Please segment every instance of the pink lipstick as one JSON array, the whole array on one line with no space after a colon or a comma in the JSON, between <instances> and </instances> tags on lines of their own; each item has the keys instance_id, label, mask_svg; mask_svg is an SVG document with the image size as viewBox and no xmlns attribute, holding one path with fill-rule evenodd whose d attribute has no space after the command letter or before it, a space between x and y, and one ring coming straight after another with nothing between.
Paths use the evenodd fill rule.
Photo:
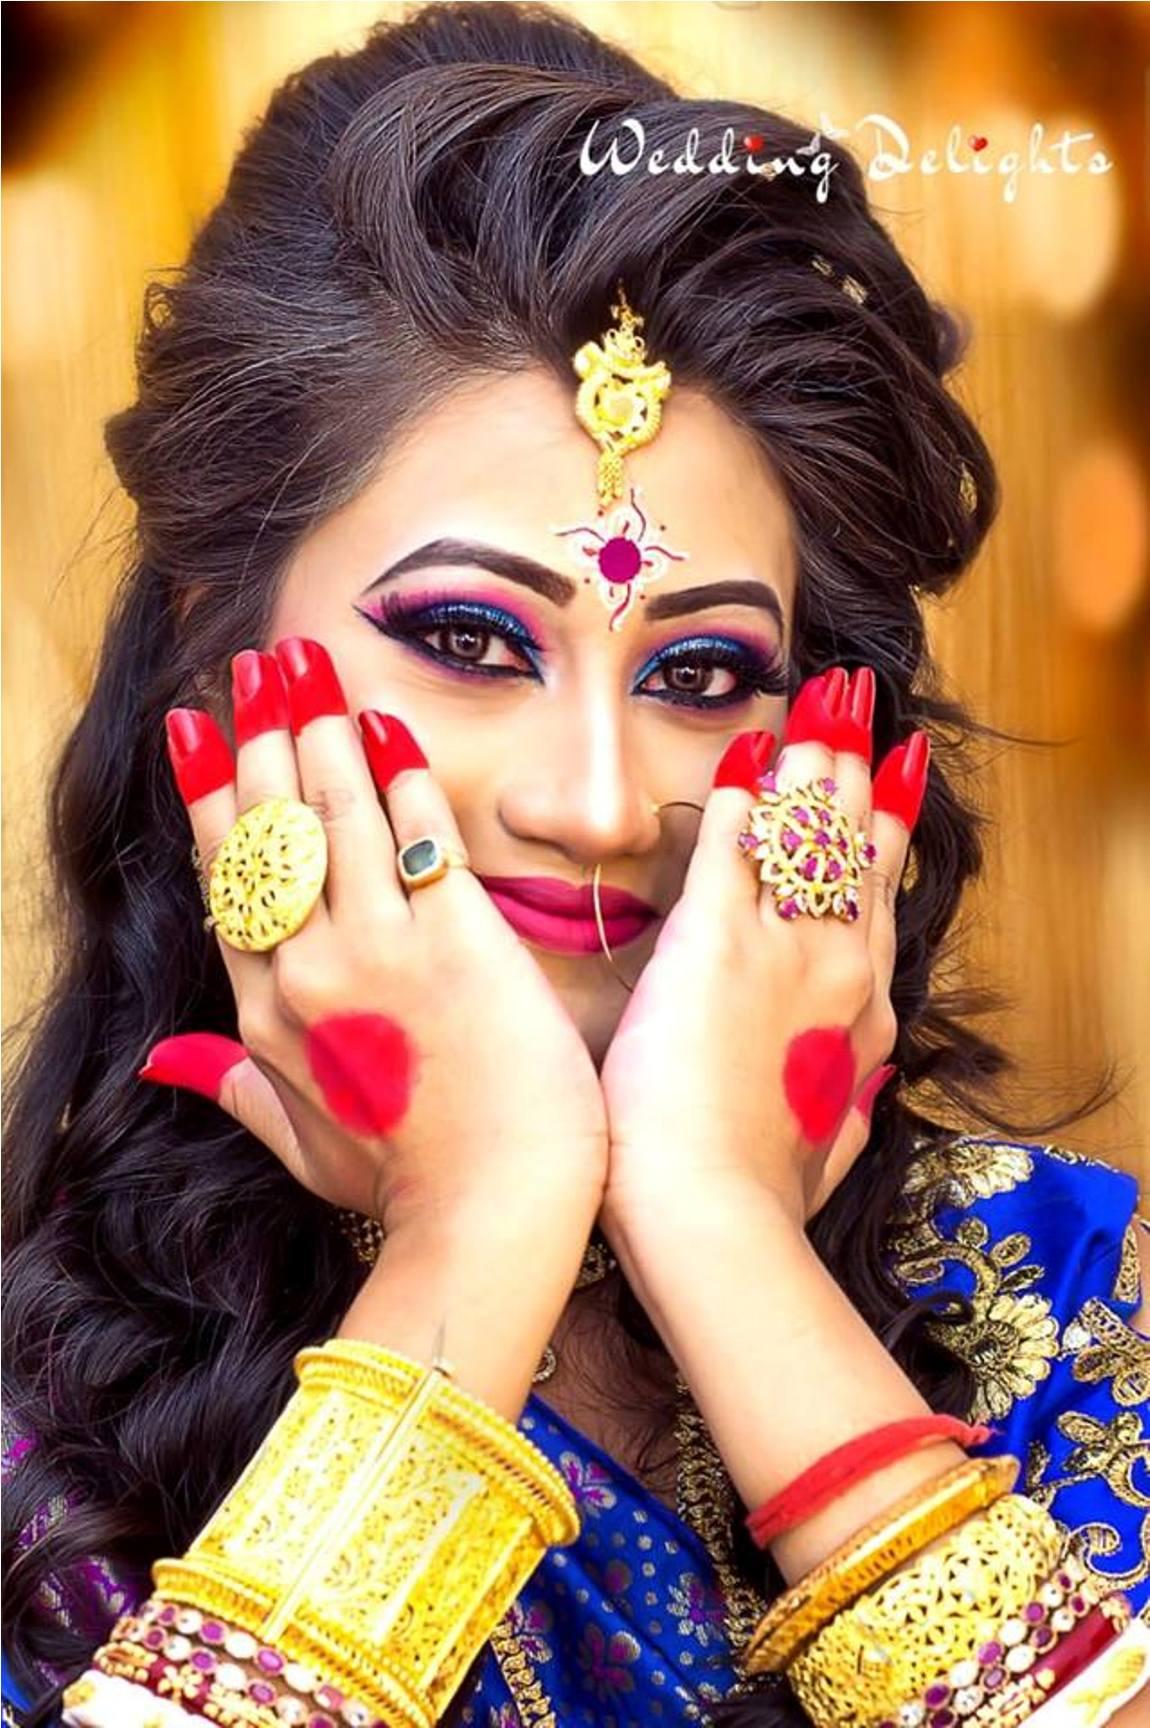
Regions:
<instances>
[{"instance_id":1,"label":"pink lipstick","mask_svg":"<svg viewBox=\"0 0 1150 1728\"><path fill-rule=\"evenodd\" d=\"M520 935L537 945L561 953L586 953L603 952L595 919L593 890L590 883L577 887L552 878L513 878L480 875L480 880L500 912ZM620 889L603 884L599 895L607 941L613 950L634 941L661 915L648 903Z\"/></svg>"}]
</instances>

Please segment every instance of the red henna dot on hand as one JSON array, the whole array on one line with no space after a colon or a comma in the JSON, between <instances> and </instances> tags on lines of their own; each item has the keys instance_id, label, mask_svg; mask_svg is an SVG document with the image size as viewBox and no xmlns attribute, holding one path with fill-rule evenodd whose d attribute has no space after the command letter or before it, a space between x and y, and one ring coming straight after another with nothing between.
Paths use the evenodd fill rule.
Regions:
<instances>
[{"instance_id":1,"label":"red henna dot on hand","mask_svg":"<svg viewBox=\"0 0 1150 1728\"><path fill-rule=\"evenodd\" d=\"M849 1033L845 1028L812 1028L792 1038L784 1058L783 1079L785 1095L805 1137L815 1144L822 1143L835 1132L850 1104L854 1088L854 1058Z\"/></svg>"},{"instance_id":2,"label":"red henna dot on hand","mask_svg":"<svg viewBox=\"0 0 1150 1728\"><path fill-rule=\"evenodd\" d=\"M329 1017L308 1028L306 1046L309 1065L330 1112L342 1125L360 1134L381 1135L391 1132L407 1113L411 1096L415 1064L414 1048L399 1023L382 1014L350 1014Z\"/></svg>"}]
</instances>

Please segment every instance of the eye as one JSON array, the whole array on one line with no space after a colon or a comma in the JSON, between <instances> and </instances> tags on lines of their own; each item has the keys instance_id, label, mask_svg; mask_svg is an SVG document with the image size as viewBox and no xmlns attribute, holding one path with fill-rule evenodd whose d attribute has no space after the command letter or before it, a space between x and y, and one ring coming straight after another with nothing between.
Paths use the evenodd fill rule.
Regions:
<instances>
[{"instance_id":1,"label":"eye","mask_svg":"<svg viewBox=\"0 0 1150 1728\"><path fill-rule=\"evenodd\" d=\"M541 652L533 637L513 615L488 606L449 598L415 604L390 594L381 601L378 614L370 611L362 614L382 632L458 675L500 678L534 674L539 670L534 656ZM519 661L490 661L493 642L520 654Z\"/></svg>"},{"instance_id":2,"label":"eye","mask_svg":"<svg viewBox=\"0 0 1150 1728\"><path fill-rule=\"evenodd\" d=\"M707 709L723 708L745 702L758 693L785 696L790 692L786 665L779 657L767 656L752 646L727 638L701 638L678 644L662 654L640 680L657 675L665 680L664 687L647 693L662 696L670 705ZM714 686L716 674L722 675L725 687L716 693Z\"/></svg>"}]
</instances>

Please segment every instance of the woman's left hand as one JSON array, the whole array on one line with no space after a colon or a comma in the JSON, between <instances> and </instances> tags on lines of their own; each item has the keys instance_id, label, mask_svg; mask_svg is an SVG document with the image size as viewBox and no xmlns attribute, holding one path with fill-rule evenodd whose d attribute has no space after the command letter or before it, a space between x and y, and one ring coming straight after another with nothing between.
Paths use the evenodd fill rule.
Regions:
<instances>
[{"instance_id":1,"label":"woman's left hand","mask_svg":"<svg viewBox=\"0 0 1150 1728\"><path fill-rule=\"evenodd\" d=\"M766 1192L781 1200L800 1228L825 1202L866 1145L873 1096L894 1070L884 1065L898 1034L889 993L896 955L894 902L925 787L930 742L922 731L889 752L872 784L870 769L874 674L864 667L851 678L837 668L803 687L791 708L774 774L781 790L829 774L837 784L843 806L877 849L871 867L862 871L859 918L849 923L835 916L785 918L736 843L773 738L743 733L731 743L716 772L682 893L632 994L600 1071L610 1135L608 1184L600 1222L609 1238L626 1240L659 1210L689 1217L692 1202Z\"/></svg>"}]
</instances>

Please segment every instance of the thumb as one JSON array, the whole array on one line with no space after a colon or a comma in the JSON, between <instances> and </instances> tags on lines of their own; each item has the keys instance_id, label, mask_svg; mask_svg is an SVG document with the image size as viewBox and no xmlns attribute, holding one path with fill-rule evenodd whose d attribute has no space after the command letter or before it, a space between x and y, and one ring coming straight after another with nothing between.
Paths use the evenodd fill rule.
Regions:
<instances>
[{"instance_id":1,"label":"thumb","mask_svg":"<svg viewBox=\"0 0 1150 1728\"><path fill-rule=\"evenodd\" d=\"M184 1087L211 1099L273 1151L295 1175L303 1163L297 1136L276 1090L249 1055L243 1043L220 1034L201 1032L178 1035L160 1041L151 1050L137 1077L153 1083Z\"/></svg>"},{"instance_id":2,"label":"thumb","mask_svg":"<svg viewBox=\"0 0 1150 1728\"><path fill-rule=\"evenodd\" d=\"M808 1206L808 1219L818 1212L845 1178L864 1149L870 1136L871 1116L877 1095L897 1070L895 1065L887 1063L881 1065L859 1086L821 1170L815 1192Z\"/></svg>"}]
</instances>

